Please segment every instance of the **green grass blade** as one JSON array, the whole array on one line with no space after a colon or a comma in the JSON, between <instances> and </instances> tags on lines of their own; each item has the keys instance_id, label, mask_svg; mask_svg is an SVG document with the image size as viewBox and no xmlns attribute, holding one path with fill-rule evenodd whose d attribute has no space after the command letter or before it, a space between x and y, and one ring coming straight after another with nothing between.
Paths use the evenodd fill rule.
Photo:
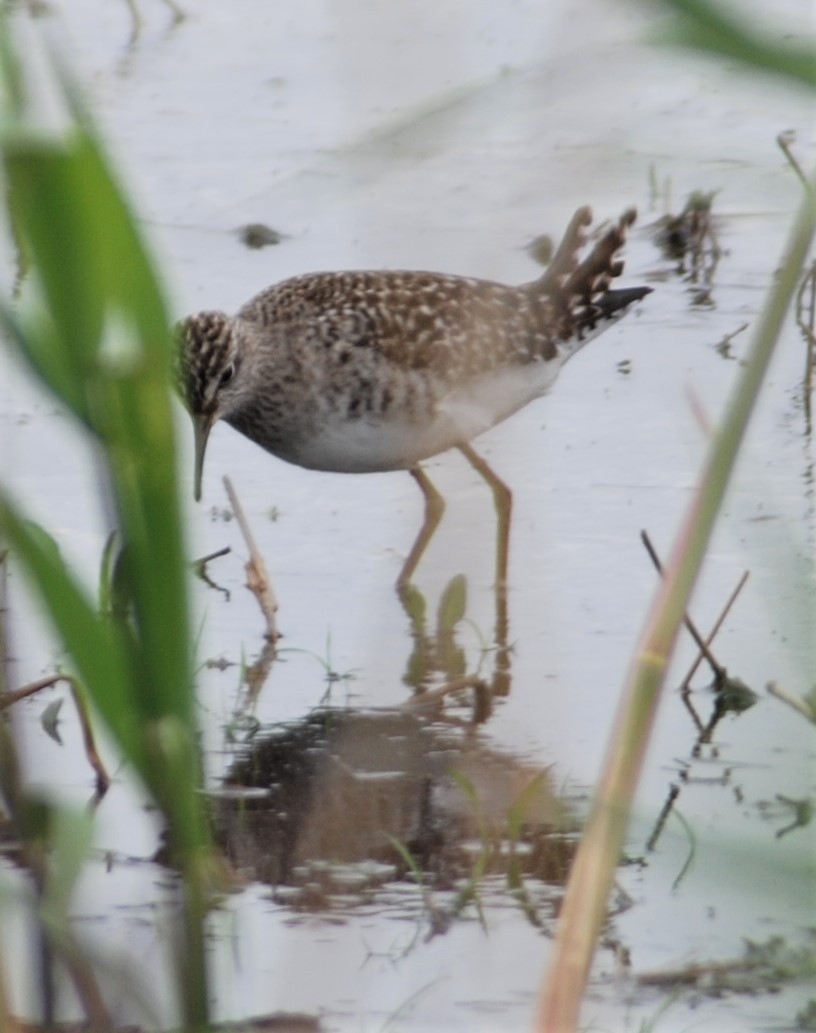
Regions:
<instances>
[{"instance_id":1,"label":"green grass blade","mask_svg":"<svg viewBox=\"0 0 816 1033\"><path fill-rule=\"evenodd\" d=\"M42 529L24 520L7 497L0 493L0 527L35 588L43 606L71 655L76 668L124 752L141 772L144 768L141 744L130 701L135 689L130 677L127 653L120 631L102 619L70 574L53 539Z\"/></svg>"},{"instance_id":2,"label":"green grass blade","mask_svg":"<svg viewBox=\"0 0 816 1033\"><path fill-rule=\"evenodd\" d=\"M816 174L796 216L783 263L754 330L746 362L713 442L696 490L679 529L655 603L649 613L627 677L593 807L570 876L558 926L555 949L541 997L537 1030L576 1030L581 1001L615 869L622 850L630 809L648 744L667 667L749 421L816 230Z\"/></svg>"},{"instance_id":3,"label":"green grass blade","mask_svg":"<svg viewBox=\"0 0 816 1033\"><path fill-rule=\"evenodd\" d=\"M39 133L29 121L25 81L8 44L0 46L1 78L20 88L7 103L0 136L0 155L12 225L31 269L33 314L22 318L0 305L0 317L14 346L53 393L82 419L99 440L105 480L123 549L117 563L117 619L102 618L77 587L50 539L27 524L12 504L0 496L0 523L38 590L44 606L71 653L93 701L169 821L171 853L184 875L183 930L177 956L186 1029L206 1027L207 1003L203 932L209 842L198 789L202 781L192 683L192 656L171 397L172 348L161 284L131 211L73 82L63 70L57 70L69 124L61 134Z\"/></svg>"},{"instance_id":4,"label":"green grass blade","mask_svg":"<svg viewBox=\"0 0 816 1033\"><path fill-rule=\"evenodd\" d=\"M681 15L671 28L660 33L658 41L715 53L738 60L753 69L758 69L788 78L811 87L816 87L816 47L813 40L803 44L781 44L748 28L744 22L717 6L704 0L663 0L666 6Z\"/></svg>"},{"instance_id":5,"label":"green grass blade","mask_svg":"<svg viewBox=\"0 0 816 1033\"><path fill-rule=\"evenodd\" d=\"M13 325L15 342L50 386L86 420L109 449L111 478L126 544L126 568L140 640L144 706L150 719L170 714L184 720L192 720L189 637L186 621L186 585L176 481L175 450L169 383L171 353L165 308L158 280L129 210L94 134L82 123L50 145L19 132L6 138L3 149L13 219L26 243L42 285L50 327L59 328L55 334L21 333L6 313L6 325Z\"/></svg>"}]
</instances>

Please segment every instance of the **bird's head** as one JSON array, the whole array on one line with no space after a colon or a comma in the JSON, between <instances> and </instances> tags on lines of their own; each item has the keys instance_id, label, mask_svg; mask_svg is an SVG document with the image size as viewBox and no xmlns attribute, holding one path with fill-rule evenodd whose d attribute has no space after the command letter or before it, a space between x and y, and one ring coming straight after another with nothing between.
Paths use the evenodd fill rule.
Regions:
<instances>
[{"instance_id":1,"label":"bird's head","mask_svg":"<svg viewBox=\"0 0 816 1033\"><path fill-rule=\"evenodd\" d=\"M177 324L175 330L177 345L177 388L193 420L195 439L195 470L194 493L196 500L200 500L203 465L208 437L214 423L236 408L241 393L240 384L241 358L235 337L232 320L220 311L205 311L188 317Z\"/></svg>"}]
</instances>

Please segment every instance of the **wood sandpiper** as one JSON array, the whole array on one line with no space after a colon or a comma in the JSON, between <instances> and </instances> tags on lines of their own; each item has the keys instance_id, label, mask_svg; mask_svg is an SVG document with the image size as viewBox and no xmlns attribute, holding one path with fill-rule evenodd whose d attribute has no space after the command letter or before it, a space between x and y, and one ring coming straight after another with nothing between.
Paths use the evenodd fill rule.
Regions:
<instances>
[{"instance_id":1,"label":"wood sandpiper","mask_svg":"<svg viewBox=\"0 0 816 1033\"><path fill-rule=\"evenodd\" d=\"M206 443L214 423L221 418L275 456L309 469L355 473L406 469L414 476L426 499L425 521L398 579L402 588L409 582L445 506L419 462L456 446L492 488L499 516L497 584L506 584L511 493L469 442L548 391L564 362L651 291L649 287L610 289L624 269L620 252L636 213L631 209L600 236L585 258L580 259L592 218L589 207L577 210L545 273L536 280L517 286L458 276L416 271L330 272L296 276L257 294L233 318L220 311L205 311L186 318L178 325L180 389L195 427L195 497L199 500Z\"/></svg>"}]
</instances>

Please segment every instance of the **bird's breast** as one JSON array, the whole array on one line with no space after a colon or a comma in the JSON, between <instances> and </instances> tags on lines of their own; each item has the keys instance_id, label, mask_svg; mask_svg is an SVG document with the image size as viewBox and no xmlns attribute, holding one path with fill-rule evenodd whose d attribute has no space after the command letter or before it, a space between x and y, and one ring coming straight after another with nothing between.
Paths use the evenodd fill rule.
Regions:
<instances>
[{"instance_id":1,"label":"bird's breast","mask_svg":"<svg viewBox=\"0 0 816 1033\"><path fill-rule=\"evenodd\" d=\"M327 389L323 394L301 399L298 405L258 414L237 414L228 421L244 434L281 459L309 469L340 472L361 473L406 469L421 461L479 436L545 392L556 377L561 362L552 360L497 370L459 384L438 385L412 373L412 381L388 386L363 383L346 392Z\"/></svg>"}]
</instances>

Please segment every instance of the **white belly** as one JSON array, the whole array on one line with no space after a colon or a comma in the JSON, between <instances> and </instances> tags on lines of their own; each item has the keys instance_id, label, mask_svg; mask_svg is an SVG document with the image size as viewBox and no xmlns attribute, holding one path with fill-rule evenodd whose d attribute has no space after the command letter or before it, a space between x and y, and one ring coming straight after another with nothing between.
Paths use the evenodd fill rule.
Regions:
<instances>
[{"instance_id":1,"label":"white belly","mask_svg":"<svg viewBox=\"0 0 816 1033\"><path fill-rule=\"evenodd\" d=\"M317 432L292 444L291 453L283 457L302 466L317 470L358 473L404 469L455 446L468 442L499 423L545 392L553 382L562 363L557 359L491 374L471 382L462 388L453 391L437 403L433 417L424 416L412 418L412 414L391 410L383 416L368 415L353 419L337 414L326 414Z\"/></svg>"}]
</instances>

